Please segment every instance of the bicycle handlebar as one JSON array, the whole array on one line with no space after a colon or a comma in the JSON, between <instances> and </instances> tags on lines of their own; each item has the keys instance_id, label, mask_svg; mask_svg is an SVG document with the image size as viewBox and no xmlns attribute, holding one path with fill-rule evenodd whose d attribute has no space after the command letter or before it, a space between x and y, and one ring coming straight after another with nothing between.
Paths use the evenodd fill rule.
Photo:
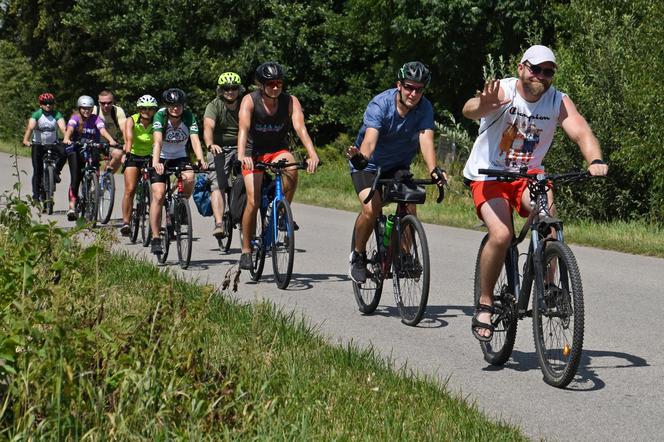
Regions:
<instances>
[{"instance_id":1,"label":"bicycle handlebar","mask_svg":"<svg viewBox=\"0 0 664 442\"><path fill-rule=\"evenodd\" d=\"M493 169L479 169L478 173L488 176L495 177L500 181L512 181L518 179L526 179L530 181L570 181L592 177L588 171L573 171L562 173L549 175L545 173L529 174L525 172L516 172Z\"/></svg>"},{"instance_id":2,"label":"bicycle handlebar","mask_svg":"<svg viewBox=\"0 0 664 442\"><path fill-rule=\"evenodd\" d=\"M258 161L254 163L254 168L258 170L265 170L269 169L275 172L284 170L289 167L296 166L296 169L306 169L309 165L304 161L289 163L287 163L285 159L281 160L276 162L267 163Z\"/></svg>"},{"instance_id":3,"label":"bicycle handlebar","mask_svg":"<svg viewBox=\"0 0 664 442\"><path fill-rule=\"evenodd\" d=\"M379 184L383 185L395 183L405 183L417 185L425 185L438 184L434 179L413 179L411 175L407 175L397 178L380 178L382 168L378 167L372 183L371 189L368 195L364 200L364 204L367 204L372 199ZM438 196L436 200L437 203L441 203L444 198L444 190L443 186L438 186Z\"/></svg>"},{"instance_id":4,"label":"bicycle handlebar","mask_svg":"<svg viewBox=\"0 0 664 442\"><path fill-rule=\"evenodd\" d=\"M201 173L211 171L215 171L214 165L210 164L206 169L202 169L198 164L189 164L181 166L172 166L164 167L164 174L178 174L185 171L193 171L197 173ZM147 169L154 172L155 168L151 166Z\"/></svg>"}]
</instances>

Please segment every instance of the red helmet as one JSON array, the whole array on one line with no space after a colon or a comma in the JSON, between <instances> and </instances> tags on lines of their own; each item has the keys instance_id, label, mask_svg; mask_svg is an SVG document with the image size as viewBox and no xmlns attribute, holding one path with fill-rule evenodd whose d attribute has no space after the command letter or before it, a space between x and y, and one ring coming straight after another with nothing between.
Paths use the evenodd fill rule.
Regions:
<instances>
[{"instance_id":1,"label":"red helmet","mask_svg":"<svg viewBox=\"0 0 664 442\"><path fill-rule=\"evenodd\" d=\"M53 94L49 93L44 93L40 95L38 99L39 101L39 103L48 102L54 102L55 100L55 98Z\"/></svg>"}]
</instances>

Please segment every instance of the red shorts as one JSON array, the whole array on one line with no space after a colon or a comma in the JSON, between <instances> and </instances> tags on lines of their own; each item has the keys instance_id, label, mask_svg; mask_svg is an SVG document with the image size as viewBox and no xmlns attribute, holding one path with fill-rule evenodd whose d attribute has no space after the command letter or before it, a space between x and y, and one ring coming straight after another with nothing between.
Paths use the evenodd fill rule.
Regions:
<instances>
[{"instance_id":1,"label":"red shorts","mask_svg":"<svg viewBox=\"0 0 664 442\"><path fill-rule=\"evenodd\" d=\"M277 151L263 154L259 154L259 155L253 158L254 162L258 161L267 163L271 162L279 156L285 153L289 153L290 151L286 149L284 149ZM263 173L263 170L256 170L258 169L249 170L242 168L242 175L244 176L249 175L255 173Z\"/></svg>"},{"instance_id":2,"label":"red shorts","mask_svg":"<svg viewBox=\"0 0 664 442\"><path fill-rule=\"evenodd\" d=\"M530 212L529 208L522 207L522 196L527 186L527 179L520 179L509 182L493 180L487 181L472 181L470 185L471 190L478 217L482 219L480 211L481 205L490 200L500 198L508 201L511 207L518 212L520 216L527 217ZM528 172L534 174L542 172L541 170L535 169Z\"/></svg>"}]
</instances>

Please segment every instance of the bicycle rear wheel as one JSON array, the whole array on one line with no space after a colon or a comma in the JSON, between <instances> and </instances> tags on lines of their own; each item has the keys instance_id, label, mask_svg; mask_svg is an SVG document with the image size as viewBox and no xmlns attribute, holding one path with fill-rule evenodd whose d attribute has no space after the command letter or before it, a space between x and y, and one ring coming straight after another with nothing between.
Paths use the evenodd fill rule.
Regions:
<instances>
[{"instance_id":1,"label":"bicycle rear wheel","mask_svg":"<svg viewBox=\"0 0 664 442\"><path fill-rule=\"evenodd\" d=\"M275 278L278 288L285 289L288 285L292 276L292 272L294 259L294 231L292 211L288 202L285 198L277 203L277 216L276 220L277 230L277 237L272 246L272 255L273 267Z\"/></svg>"},{"instance_id":2,"label":"bicycle rear wheel","mask_svg":"<svg viewBox=\"0 0 664 442\"><path fill-rule=\"evenodd\" d=\"M112 214L115 194L115 182L114 175L110 172L103 172L99 179L100 184L99 189L100 189L99 208L99 218L101 224L106 224L110 219Z\"/></svg>"},{"instance_id":3,"label":"bicycle rear wheel","mask_svg":"<svg viewBox=\"0 0 664 442\"><path fill-rule=\"evenodd\" d=\"M394 242L392 267L393 271L393 286L396 303L404 324L414 326L420 322L425 312L428 300L430 277L428 242L421 222L414 215L407 215L400 220L400 234L395 232L392 236Z\"/></svg>"},{"instance_id":4,"label":"bicycle rear wheel","mask_svg":"<svg viewBox=\"0 0 664 442\"><path fill-rule=\"evenodd\" d=\"M138 234L140 229L140 222L141 214L144 210L142 196L142 190L139 183L134 199L134 203L130 217L130 239L129 237L131 243L136 243L138 238Z\"/></svg>"},{"instance_id":5,"label":"bicycle rear wheel","mask_svg":"<svg viewBox=\"0 0 664 442\"><path fill-rule=\"evenodd\" d=\"M575 376L581 359L584 333L584 309L583 292L580 272L573 253L566 244L556 241L546 243L544 253L544 274L535 276L541 279L545 290L541 297L539 293L533 298L533 326L535 345L541 369L546 383L559 388L567 386Z\"/></svg>"},{"instance_id":6,"label":"bicycle rear wheel","mask_svg":"<svg viewBox=\"0 0 664 442\"><path fill-rule=\"evenodd\" d=\"M382 240L377 234L378 230L379 221L377 220L371 235L366 244L367 268L367 278L365 283L360 284L352 281L354 296L360 312L364 314L370 314L374 312L377 307L381 297L383 285L384 275L382 269L382 257L378 242ZM353 226L353 233L351 243L351 254L355 249L355 229Z\"/></svg>"},{"instance_id":7,"label":"bicycle rear wheel","mask_svg":"<svg viewBox=\"0 0 664 442\"><path fill-rule=\"evenodd\" d=\"M259 209L257 215L256 231L257 233L255 237L251 240L252 254L252 269L250 269L250 276L253 281L258 281L262 274L264 267L266 252L265 246L263 242L264 232L267 227L267 218L263 210L264 209Z\"/></svg>"},{"instance_id":8,"label":"bicycle rear wheel","mask_svg":"<svg viewBox=\"0 0 664 442\"><path fill-rule=\"evenodd\" d=\"M230 213L228 193L223 191L222 196L224 199L224 212L222 218L222 222L224 230L226 236L218 240L219 247L224 253L228 253L230 249L232 241L234 225L233 226L232 218Z\"/></svg>"},{"instance_id":9,"label":"bicycle rear wheel","mask_svg":"<svg viewBox=\"0 0 664 442\"><path fill-rule=\"evenodd\" d=\"M82 206L82 211L81 216L94 225L96 223L97 219L99 203L99 190L97 177L94 173L90 173L85 176L83 181L84 187L84 203Z\"/></svg>"},{"instance_id":10,"label":"bicycle rear wheel","mask_svg":"<svg viewBox=\"0 0 664 442\"><path fill-rule=\"evenodd\" d=\"M509 257L509 253L518 253L517 250L509 251L493 291L495 313L490 320L495 328L490 342L479 342L486 361L495 366L503 365L510 357L514 346L517 329L517 312L515 292L517 286L513 276L512 265ZM487 234L482 241L477 255L474 279L474 305L478 306L480 295L480 259L488 238Z\"/></svg>"},{"instance_id":11,"label":"bicycle rear wheel","mask_svg":"<svg viewBox=\"0 0 664 442\"><path fill-rule=\"evenodd\" d=\"M146 247L150 245L151 238L152 236L150 224L150 217L151 195L151 189L149 181L142 180L139 185L142 187L142 193L141 197L143 201L143 205L144 209L139 221L142 241L142 245Z\"/></svg>"},{"instance_id":12,"label":"bicycle rear wheel","mask_svg":"<svg viewBox=\"0 0 664 442\"><path fill-rule=\"evenodd\" d=\"M55 181L55 167L49 164L45 169L44 167L44 173L42 185L44 189L44 206L48 215L51 215L53 212L54 203Z\"/></svg>"},{"instance_id":13,"label":"bicycle rear wheel","mask_svg":"<svg viewBox=\"0 0 664 442\"><path fill-rule=\"evenodd\" d=\"M193 233L190 208L188 203L188 199L178 196L175 200L175 209L174 213L173 226L176 238L179 266L184 269L188 268L190 262L192 250L192 233Z\"/></svg>"}]
</instances>

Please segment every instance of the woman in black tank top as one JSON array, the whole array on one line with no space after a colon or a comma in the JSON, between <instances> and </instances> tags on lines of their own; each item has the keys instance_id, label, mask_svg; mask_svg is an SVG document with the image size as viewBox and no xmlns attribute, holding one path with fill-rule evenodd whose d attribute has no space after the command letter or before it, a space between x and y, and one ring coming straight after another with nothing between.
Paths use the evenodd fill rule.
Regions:
<instances>
[{"instance_id":1,"label":"woman in black tank top","mask_svg":"<svg viewBox=\"0 0 664 442\"><path fill-rule=\"evenodd\" d=\"M282 92L278 97L277 112L273 115L269 115L266 110L264 104L261 89L250 94L253 104L252 124L249 133L248 143L251 147L254 156L265 153L276 152L280 150L288 149L287 135L290 130L292 125L289 110L291 99L289 94Z\"/></svg>"}]
</instances>

